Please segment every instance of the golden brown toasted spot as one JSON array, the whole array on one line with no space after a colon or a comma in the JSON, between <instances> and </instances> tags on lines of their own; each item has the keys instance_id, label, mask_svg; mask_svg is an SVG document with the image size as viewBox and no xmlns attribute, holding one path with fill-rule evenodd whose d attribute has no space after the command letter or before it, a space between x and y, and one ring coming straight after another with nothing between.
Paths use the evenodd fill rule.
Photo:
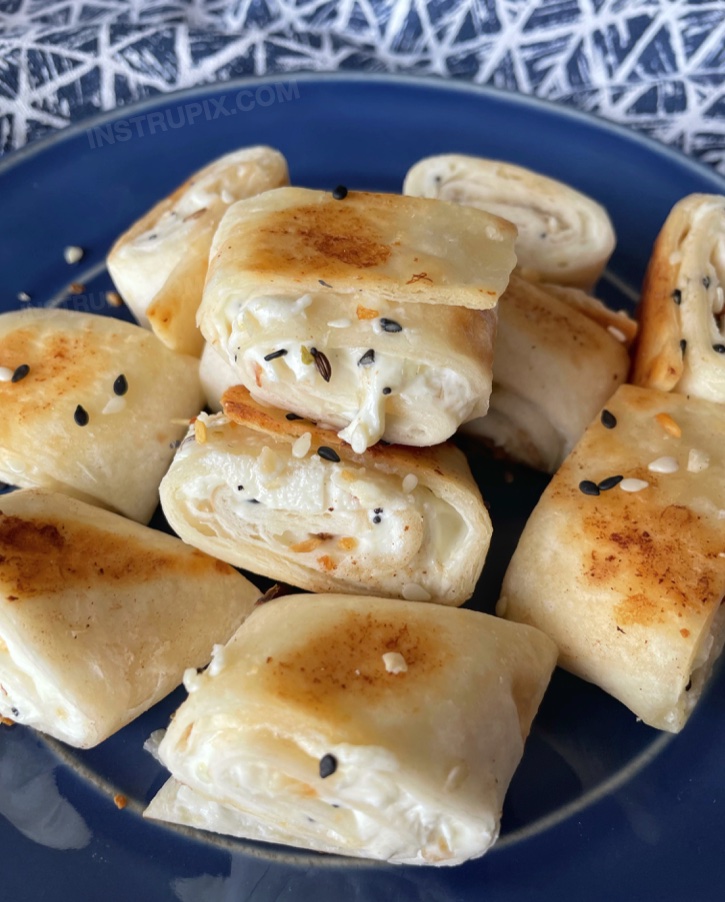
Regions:
<instances>
[{"instance_id":1,"label":"golden brown toasted spot","mask_svg":"<svg viewBox=\"0 0 725 902\"><path fill-rule=\"evenodd\" d=\"M178 553L149 548L144 540L127 536L120 537L112 532L71 521L26 518L7 516L0 511L0 581L7 600L20 598L24 601L31 597L63 591L75 586L87 587L101 580L112 584L141 583L164 575L193 576L213 571L231 574L236 573L230 566L196 550L190 551L181 544Z\"/></svg>"},{"instance_id":2,"label":"golden brown toasted spot","mask_svg":"<svg viewBox=\"0 0 725 902\"><path fill-rule=\"evenodd\" d=\"M399 690L401 680L427 681L435 679L438 672L446 666L450 654L438 631L430 630L425 623L407 624L403 616L392 612L383 619L369 613L348 611L342 621L336 618L329 630L320 634L300 648L266 659L267 666L260 672L261 678L267 681L267 689L280 699L330 716L347 718L349 709L357 701L374 701ZM391 651L401 653L409 669L392 680L381 657Z\"/></svg>"},{"instance_id":3,"label":"golden brown toasted spot","mask_svg":"<svg viewBox=\"0 0 725 902\"><path fill-rule=\"evenodd\" d=\"M712 555L719 541L716 532L693 511L683 505L669 505L664 508L641 508L626 499L617 504L613 501L610 510L599 508L583 519L583 527L593 549L582 571L586 582L619 592L624 600L614 609L618 623L646 625L679 616L684 612L705 613L719 602L725 583L725 566Z\"/></svg>"},{"instance_id":4,"label":"golden brown toasted spot","mask_svg":"<svg viewBox=\"0 0 725 902\"><path fill-rule=\"evenodd\" d=\"M325 273L346 271L350 269L366 269L384 264L390 256L391 247L380 240L378 229L369 217L360 214L351 203L326 203L305 205L268 214L255 235L246 265L249 269L259 272L273 271L281 276L293 272L297 277L324 266Z\"/></svg>"}]
</instances>

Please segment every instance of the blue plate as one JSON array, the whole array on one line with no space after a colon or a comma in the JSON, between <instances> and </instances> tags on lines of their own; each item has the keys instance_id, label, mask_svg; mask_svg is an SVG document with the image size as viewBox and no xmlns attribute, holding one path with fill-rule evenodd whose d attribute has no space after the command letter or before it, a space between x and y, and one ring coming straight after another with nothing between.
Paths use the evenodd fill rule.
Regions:
<instances>
[{"instance_id":1,"label":"blue plate","mask_svg":"<svg viewBox=\"0 0 725 902\"><path fill-rule=\"evenodd\" d=\"M722 897L725 882L724 827L725 674L719 672L682 735L673 738L639 724L625 708L595 688L563 673L555 674L505 803L501 841L483 859L452 869L391 867L230 840L142 821L140 812L166 778L161 768L141 747L147 735L165 724L184 694L181 689L95 750L75 752L19 726L0 730L0 887L8 902L132 899L191 902L354 899L358 902L566 900L711 900ZM509 94L429 80L331 76L231 83L158 98L67 130L0 163L2 310L19 306L18 293L27 291L33 304L61 303L74 309L118 315L104 300L111 285L102 263L114 237L196 168L222 153L252 142L276 145L288 158L294 183L329 189L339 183L365 189L399 190L407 168L422 156L454 150L517 162L566 181L607 205L620 240L601 291L615 305L635 297L657 232L674 202L692 192L725 193L725 184L712 173L642 137L566 109ZM491 611L517 535L546 482L543 477L471 452L472 465L491 508L495 538L473 606ZM74 268L63 262L64 247L81 246L86 254ZM68 295L71 280L85 284L82 294ZM117 792L130 802L122 811L112 801Z\"/></svg>"}]
</instances>

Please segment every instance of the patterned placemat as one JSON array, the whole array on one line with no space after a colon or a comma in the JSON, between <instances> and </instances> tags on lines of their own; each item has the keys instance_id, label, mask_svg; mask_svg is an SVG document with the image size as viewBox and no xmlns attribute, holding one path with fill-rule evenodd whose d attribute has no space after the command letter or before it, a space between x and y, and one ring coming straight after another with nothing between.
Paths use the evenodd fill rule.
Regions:
<instances>
[{"instance_id":1,"label":"patterned placemat","mask_svg":"<svg viewBox=\"0 0 725 902\"><path fill-rule=\"evenodd\" d=\"M560 101L643 131L725 173L725 0L439 0L149 0L0 0L0 154L89 116L158 93L241 76L308 71L404 72L461 79Z\"/></svg>"}]
</instances>

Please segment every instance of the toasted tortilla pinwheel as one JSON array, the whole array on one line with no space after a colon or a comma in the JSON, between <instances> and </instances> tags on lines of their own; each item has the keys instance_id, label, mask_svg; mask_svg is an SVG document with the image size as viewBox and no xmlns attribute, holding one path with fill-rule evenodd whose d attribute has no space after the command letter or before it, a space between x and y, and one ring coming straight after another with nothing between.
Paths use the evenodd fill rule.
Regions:
<instances>
[{"instance_id":1,"label":"toasted tortilla pinwheel","mask_svg":"<svg viewBox=\"0 0 725 902\"><path fill-rule=\"evenodd\" d=\"M540 628L559 645L561 666L608 691L650 726L675 733L683 728L725 643L725 467L725 407L716 403L629 385L621 386L551 481L527 523L504 580L497 612L504 617Z\"/></svg>"},{"instance_id":2,"label":"toasted tortilla pinwheel","mask_svg":"<svg viewBox=\"0 0 725 902\"><path fill-rule=\"evenodd\" d=\"M14 486L51 488L114 510L141 522L149 521L158 502L158 487L189 421L202 402L197 359L169 351L151 332L114 318L63 310L32 309L0 314L0 404L4 413L0 425L0 479Z\"/></svg>"},{"instance_id":3,"label":"toasted tortilla pinwheel","mask_svg":"<svg viewBox=\"0 0 725 902\"><path fill-rule=\"evenodd\" d=\"M234 202L289 183L286 160L277 150L263 146L253 146L222 156L193 175L169 196L158 203L119 238L108 255L107 266L115 285L140 324L151 328L166 345L179 352L199 356L204 342L197 328L195 317L201 298L212 238L224 211Z\"/></svg>"},{"instance_id":4,"label":"toasted tortilla pinwheel","mask_svg":"<svg viewBox=\"0 0 725 902\"><path fill-rule=\"evenodd\" d=\"M484 212L416 198L352 192L339 200L327 192L284 187L233 205L222 219L214 239L199 320L203 336L235 367L242 382L257 399L330 424L359 454L380 439L416 446L438 444L452 435L460 423L485 413L490 392L492 342L495 329L495 305L515 264L513 226Z\"/></svg>"},{"instance_id":5,"label":"toasted tortilla pinwheel","mask_svg":"<svg viewBox=\"0 0 725 902\"><path fill-rule=\"evenodd\" d=\"M513 222L518 230L516 249L519 266L538 274L544 280L590 290L601 275L614 249L616 241L614 230L606 210L592 199L562 182L510 163L456 154L446 154L423 159L414 165L405 176L404 194L443 200L486 210Z\"/></svg>"},{"instance_id":6,"label":"toasted tortilla pinwheel","mask_svg":"<svg viewBox=\"0 0 725 902\"><path fill-rule=\"evenodd\" d=\"M87 748L96 745L156 703L180 683L185 669L207 665L214 645L226 643L257 601L260 592L234 569L187 546L175 538L77 500L45 490L21 490L0 498L0 716L54 736L73 746Z\"/></svg>"},{"instance_id":7,"label":"toasted tortilla pinwheel","mask_svg":"<svg viewBox=\"0 0 725 902\"><path fill-rule=\"evenodd\" d=\"M638 312L640 326L631 381L637 384L666 391L675 391L713 401L725 402L725 196L694 194L679 201L672 209L656 241L645 279Z\"/></svg>"},{"instance_id":8,"label":"toasted tortilla pinwheel","mask_svg":"<svg viewBox=\"0 0 725 902\"><path fill-rule=\"evenodd\" d=\"M596 316L604 319L606 309L593 299L586 303L569 303L568 291L582 294L575 289L552 291L547 284L535 285L513 274L499 305L499 320L494 352L493 385L488 414L465 425L462 431L489 439L515 460L552 474L572 449L596 414L618 386L626 380L629 368L629 357L623 340L625 324L632 322L620 314L610 315L622 328L616 327L618 338L589 316L589 308L593 309Z\"/></svg>"},{"instance_id":9,"label":"toasted tortilla pinwheel","mask_svg":"<svg viewBox=\"0 0 725 902\"><path fill-rule=\"evenodd\" d=\"M330 432L299 418L289 421L283 412L258 405L242 386L230 389L222 399L227 416L201 417L179 450L161 486L161 503L168 522L184 541L234 565L307 590L374 594L459 605L471 596L483 566L491 536L491 522L462 452L448 444L428 449L375 446L360 456Z\"/></svg>"},{"instance_id":10,"label":"toasted tortilla pinwheel","mask_svg":"<svg viewBox=\"0 0 725 902\"><path fill-rule=\"evenodd\" d=\"M157 751L173 776L149 806L144 815L239 836L322 851L413 864L453 865L483 854L497 839L502 803L557 658L554 644L538 631L473 611L373 598L323 595L277 599L258 608L203 674L188 673L185 682L190 695L176 713Z\"/></svg>"}]
</instances>

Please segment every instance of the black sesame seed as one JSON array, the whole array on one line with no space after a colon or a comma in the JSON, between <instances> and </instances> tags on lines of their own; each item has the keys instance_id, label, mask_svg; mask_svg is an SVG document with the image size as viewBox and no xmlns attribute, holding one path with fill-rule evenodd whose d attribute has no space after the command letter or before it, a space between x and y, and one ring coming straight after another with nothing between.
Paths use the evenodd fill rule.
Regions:
<instances>
[{"instance_id":1,"label":"black sesame seed","mask_svg":"<svg viewBox=\"0 0 725 902\"><path fill-rule=\"evenodd\" d=\"M237 488L238 491L243 491L244 487L243 485L238 485Z\"/></svg>"},{"instance_id":2,"label":"black sesame seed","mask_svg":"<svg viewBox=\"0 0 725 902\"><path fill-rule=\"evenodd\" d=\"M280 349L270 353L264 356L264 361L271 361L284 356L288 353L286 349Z\"/></svg>"},{"instance_id":3,"label":"black sesame seed","mask_svg":"<svg viewBox=\"0 0 725 902\"><path fill-rule=\"evenodd\" d=\"M318 283L324 287L331 288L332 288L332 285L321 279L318 279Z\"/></svg>"},{"instance_id":4,"label":"black sesame seed","mask_svg":"<svg viewBox=\"0 0 725 902\"><path fill-rule=\"evenodd\" d=\"M687 347L687 343L686 339L681 339L679 344L680 348L681 351L684 356Z\"/></svg>"},{"instance_id":5,"label":"black sesame seed","mask_svg":"<svg viewBox=\"0 0 725 902\"><path fill-rule=\"evenodd\" d=\"M713 345L713 350L718 353L723 354L725 354L725 345L723 344L717 344Z\"/></svg>"},{"instance_id":6,"label":"black sesame seed","mask_svg":"<svg viewBox=\"0 0 725 902\"><path fill-rule=\"evenodd\" d=\"M80 405L78 405L75 410L74 415L74 420L77 425L83 427L87 425L89 421L89 415L87 411Z\"/></svg>"},{"instance_id":7,"label":"black sesame seed","mask_svg":"<svg viewBox=\"0 0 725 902\"><path fill-rule=\"evenodd\" d=\"M615 416L608 410L604 409L601 415L601 422L607 429L611 429L615 428L617 424L617 420Z\"/></svg>"},{"instance_id":8,"label":"black sesame seed","mask_svg":"<svg viewBox=\"0 0 725 902\"><path fill-rule=\"evenodd\" d=\"M303 419L304 418L300 416L295 413L291 412L286 414L286 420L291 421Z\"/></svg>"},{"instance_id":9,"label":"black sesame seed","mask_svg":"<svg viewBox=\"0 0 725 902\"><path fill-rule=\"evenodd\" d=\"M374 509L374 513L376 514L380 514L383 512L383 508L379 507L379 508Z\"/></svg>"},{"instance_id":10,"label":"black sesame seed","mask_svg":"<svg viewBox=\"0 0 725 902\"><path fill-rule=\"evenodd\" d=\"M333 189L332 194L333 198L337 200L341 200L347 197L348 193L347 187L343 185L338 185Z\"/></svg>"},{"instance_id":11,"label":"black sesame seed","mask_svg":"<svg viewBox=\"0 0 725 902\"><path fill-rule=\"evenodd\" d=\"M596 496L600 494L600 490L597 484L592 481L588 480L584 480L579 483L579 488L582 493L589 495Z\"/></svg>"},{"instance_id":12,"label":"black sesame seed","mask_svg":"<svg viewBox=\"0 0 725 902\"><path fill-rule=\"evenodd\" d=\"M607 491L613 488L620 483L623 479L623 475L616 475L606 478L598 483L597 487L600 492Z\"/></svg>"},{"instance_id":13,"label":"black sesame seed","mask_svg":"<svg viewBox=\"0 0 725 902\"><path fill-rule=\"evenodd\" d=\"M334 462L340 462L340 458L338 454L331 448L327 446L320 446L317 451L318 455L322 458L329 461Z\"/></svg>"},{"instance_id":14,"label":"black sesame seed","mask_svg":"<svg viewBox=\"0 0 725 902\"><path fill-rule=\"evenodd\" d=\"M113 386L113 390L116 395L121 396L125 395L128 390L128 384L125 375L121 374L115 379Z\"/></svg>"},{"instance_id":15,"label":"black sesame seed","mask_svg":"<svg viewBox=\"0 0 725 902\"><path fill-rule=\"evenodd\" d=\"M260 503L258 499L252 498L251 499L247 499L248 503L253 504L258 504Z\"/></svg>"},{"instance_id":16,"label":"black sesame seed","mask_svg":"<svg viewBox=\"0 0 725 902\"><path fill-rule=\"evenodd\" d=\"M682 300L682 293L680 289L675 289L671 294L672 299L676 305L680 305Z\"/></svg>"},{"instance_id":17,"label":"black sesame seed","mask_svg":"<svg viewBox=\"0 0 725 902\"><path fill-rule=\"evenodd\" d=\"M14 717L19 717L19 711L15 706L11 707L11 712Z\"/></svg>"},{"instance_id":18,"label":"black sesame seed","mask_svg":"<svg viewBox=\"0 0 725 902\"><path fill-rule=\"evenodd\" d=\"M711 282L709 276L704 276L702 279L702 284L705 289L709 289Z\"/></svg>"},{"instance_id":19,"label":"black sesame seed","mask_svg":"<svg viewBox=\"0 0 725 902\"><path fill-rule=\"evenodd\" d=\"M331 754L326 754L319 760L319 774L322 779L324 779L334 774L337 769L337 759Z\"/></svg>"},{"instance_id":20,"label":"black sesame seed","mask_svg":"<svg viewBox=\"0 0 725 902\"><path fill-rule=\"evenodd\" d=\"M372 518L372 523L377 524L381 523L382 519L379 515L377 515Z\"/></svg>"},{"instance_id":21,"label":"black sesame seed","mask_svg":"<svg viewBox=\"0 0 725 902\"><path fill-rule=\"evenodd\" d=\"M385 387L381 390L383 395L387 395L391 394L392 390L390 387Z\"/></svg>"},{"instance_id":22,"label":"black sesame seed","mask_svg":"<svg viewBox=\"0 0 725 902\"><path fill-rule=\"evenodd\" d=\"M402 326L396 321L386 318L381 318L379 322L381 327L385 332L392 333L397 333L402 332Z\"/></svg>"},{"instance_id":23,"label":"black sesame seed","mask_svg":"<svg viewBox=\"0 0 725 902\"><path fill-rule=\"evenodd\" d=\"M360 358L357 363L358 366L369 366L373 364L375 360L375 353L374 349L369 349Z\"/></svg>"},{"instance_id":24,"label":"black sesame seed","mask_svg":"<svg viewBox=\"0 0 725 902\"><path fill-rule=\"evenodd\" d=\"M689 679L687 685L685 686L685 690L686 692L691 690L692 686L692 681L693 680Z\"/></svg>"},{"instance_id":25,"label":"black sesame seed","mask_svg":"<svg viewBox=\"0 0 725 902\"><path fill-rule=\"evenodd\" d=\"M319 373L325 382L329 382L331 377L331 365L326 355L322 352L313 347L310 350L310 351Z\"/></svg>"},{"instance_id":26,"label":"black sesame seed","mask_svg":"<svg viewBox=\"0 0 725 902\"><path fill-rule=\"evenodd\" d=\"M16 383L22 380L29 374L30 368L28 364L22 364L15 369L11 378L11 383Z\"/></svg>"}]
</instances>

